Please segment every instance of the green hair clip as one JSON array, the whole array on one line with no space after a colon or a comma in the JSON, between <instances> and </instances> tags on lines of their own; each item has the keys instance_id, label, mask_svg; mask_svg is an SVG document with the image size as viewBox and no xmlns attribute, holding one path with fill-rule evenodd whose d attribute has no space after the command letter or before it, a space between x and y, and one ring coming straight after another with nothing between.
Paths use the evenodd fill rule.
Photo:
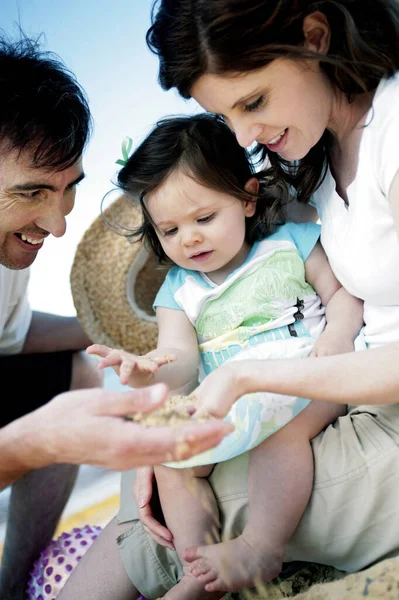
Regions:
<instances>
[{"instance_id":1,"label":"green hair clip","mask_svg":"<svg viewBox=\"0 0 399 600\"><path fill-rule=\"evenodd\" d=\"M125 166L132 148L133 142L132 138L129 137L125 137L122 143L122 159L117 159L116 164L123 166Z\"/></svg>"}]
</instances>

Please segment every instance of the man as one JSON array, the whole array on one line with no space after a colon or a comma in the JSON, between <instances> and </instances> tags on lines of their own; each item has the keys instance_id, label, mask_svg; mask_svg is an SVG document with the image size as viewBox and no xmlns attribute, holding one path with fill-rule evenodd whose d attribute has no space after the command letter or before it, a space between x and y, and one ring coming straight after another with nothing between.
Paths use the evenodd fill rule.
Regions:
<instances>
[{"instance_id":1,"label":"man","mask_svg":"<svg viewBox=\"0 0 399 600\"><path fill-rule=\"evenodd\" d=\"M0 42L0 376L2 394L2 410L0 426L0 488L12 484L7 530L0 575L0 599L5 600L23 600L30 569L36 557L49 542L74 484L78 465L85 463L122 470L148 464L155 464L177 456L183 435L186 457L217 444L229 429L221 422L187 426L181 430L155 429L151 432L120 417L139 410L151 410L165 401L167 390L162 384L138 391L112 393L102 390L100 376L82 351L90 342L75 318L32 312L27 301L28 270L49 235L61 237L66 231L66 217L73 209L77 185L83 178L82 155L90 134L91 118L85 94L74 77L56 56L41 51L35 41L23 39L15 44L3 38Z\"/></svg>"}]
</instances>

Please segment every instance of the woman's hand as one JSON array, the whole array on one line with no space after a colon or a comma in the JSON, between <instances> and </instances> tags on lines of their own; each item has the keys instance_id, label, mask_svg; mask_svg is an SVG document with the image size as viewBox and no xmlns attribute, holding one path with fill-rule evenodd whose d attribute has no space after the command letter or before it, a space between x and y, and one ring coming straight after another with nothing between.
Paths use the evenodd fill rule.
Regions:
<instances>
[{"instance_id":1,"label":"woman's hand","mask_svg":"<svg viewBox=\"0 0 399 600\"><path fill-rule=\"evenodd\" d=\"M168 548L175 549L173 542L173 537L171 532L154 518L150 502L152 497L154 481L154 471L153 467L142 467L137 469L135 482L133 488L133 495L139 509L140 519L144 527L157 543Z\"/></svg>"},{"instance_id":2,"label":"woman's hand","mask_svg":"<svg viewBox=\"0 0 399 600\"><path fill-rule=\"evenodd\" d=\"M227 414L234 403L245 391L241 391L240 373L244 372L247 361L235 361L217 369L208 375L196 389L192 393L196 398L198 402L198 407L195 413L196 417L211 415L221 419Z\"/></svg>"}]
</instances>

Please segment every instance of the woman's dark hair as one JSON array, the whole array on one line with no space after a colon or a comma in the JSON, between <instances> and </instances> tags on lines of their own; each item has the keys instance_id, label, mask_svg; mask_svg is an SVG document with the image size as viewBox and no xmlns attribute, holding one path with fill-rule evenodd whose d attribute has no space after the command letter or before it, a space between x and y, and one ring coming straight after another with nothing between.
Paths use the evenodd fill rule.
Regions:
<instances>
[{"instance_id":1,"label":"woman's dark hair","mask_svg":"<svg viewBox=\"0 0 399 600\"><path fill-rule=\"evenodd\" d=\"M140 202L143 218L141 226L131 232L130 237L144 241L156 255L161 263L168 261L156 234L154 226L146 206L145 199L148 194L159 188L172 172L178 169L202 185L230 195L242 201L257 200L255 215L247 219L246 239L250 244L270 234L278 223L283 222L281 204L276 189L274 193L266 181L262 180L263 172L256 173L246 150L239 146L234 135L225 123L217 116L203 113L198 115L168 117L159 121L146 138L129 158L125 166L118 172L117 185L128 196ZM245 185L251 177L257 177L260 182L259 192L255 195L245 191Z\"/></svg>"},{"instance_id":2,"label":"woman's dark hair","mask_svg":"<svg viewBox=\"0 0 399 600\"><path fill-rule=\"evenodd\" d=\"M84 92L73 75L55 54L41 50L39 40L26 38L23 34L19 41L10 41L4 35L0 39L0 139L1 152L16 150L20 153L26 150L31 152L33 165L39 168L51 168L62 170L74 164L82 154L90 136L92 122L87 100Z\"/></svg>"},{"instance_id":3,"label":"woman's dark hair","mask_svg":"<svg viewBox=\"0 0 399 600\"><path fill-rule=\"evenodd\" d=\"M375 89L382 78L392 76L399 68L399 1L393 0L155 0L152 12L152 24L146 36L148 46L159 58L159 81L164 90L175 87L184 98L188 98L193 85L202 74L243 73L259 69L278 58L303 59L317 59L335 87L350 96ZM299 201L306 201L322 182L326 172L331 141L330 135L327 131L304 159L294 164L288 162L259 144L254 153L262 161L267 157L270 164L269 175L277 181L284 179L289 187L294 186ZM329 52L324 56L304 49L303 21L306 16L317 11L323 12L329 22L331 33Z\"/></svg>"}]
</instances>

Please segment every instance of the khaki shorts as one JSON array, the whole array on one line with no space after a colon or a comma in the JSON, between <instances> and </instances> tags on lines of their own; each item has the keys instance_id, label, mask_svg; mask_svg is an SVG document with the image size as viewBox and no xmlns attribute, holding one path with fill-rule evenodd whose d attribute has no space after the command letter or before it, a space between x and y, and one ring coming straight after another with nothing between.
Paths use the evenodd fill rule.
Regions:
<instances>
[{"instance_id":1,"label":"khaki shorts","mask_svg":"<svg viewBox=\"0 0 399 600\"><path fill-rule=\"evenodd\" d=\"M382 559L399 554L399 405L379 406L352 407L346 416L340 418L312 441L315 465L315 473L312 497L286 550L285 561L307 561L330 565L347 572L354 572ZM179 581L182 575L182 568L176 552L160 546L145 532L139 520L138 511L132 497L134 471L122 475L121 504L117 519L121 523L125 523L126 530L118 538L120 554L126 570L135 587L150 600L162 596ZM218 501L224 535L231 539L242 533L247 517L247 483L248 453L217 465L209 479Z\"/></svg>"}]
</instances>

